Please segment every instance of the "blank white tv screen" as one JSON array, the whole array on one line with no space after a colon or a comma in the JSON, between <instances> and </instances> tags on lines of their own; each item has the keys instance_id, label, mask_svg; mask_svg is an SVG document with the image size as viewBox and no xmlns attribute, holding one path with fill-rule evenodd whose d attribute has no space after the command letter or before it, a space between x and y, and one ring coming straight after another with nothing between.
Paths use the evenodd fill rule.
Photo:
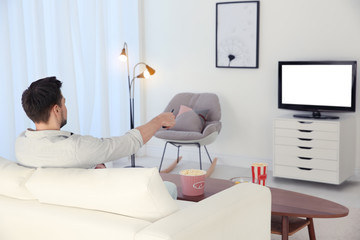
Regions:
<instances>
[{"instance_id":1,"label":"blank white tv screen","mask_svg":"<svg viewBox=\"0 0 360 240\"><path fill-rule=\"evenodd\" d=\"M352 65L282 65L282 103L285 104L313 105L343 107L351 107L352 73Z\"/></svg>"}]
</instances>

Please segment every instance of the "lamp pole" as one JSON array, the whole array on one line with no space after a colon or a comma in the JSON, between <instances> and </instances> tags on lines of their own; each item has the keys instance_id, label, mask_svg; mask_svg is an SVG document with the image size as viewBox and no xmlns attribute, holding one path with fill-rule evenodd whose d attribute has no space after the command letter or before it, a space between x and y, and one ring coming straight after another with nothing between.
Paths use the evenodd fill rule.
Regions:
<instances>
[{"instance_id":1,"label":"lamp pole","mask_svg":"<svg viewBox=\"0 0 360 240\"><path fill-rule=\"evenodd\" d=\"M125 42L121 53L119 57L121 61L126 61L127 63L128 83L129 93L130 113L130 129L134 129L134 93L135 79L138 78L148 78L155 73L155 70L153 69L145 63L144 62L140 62L135 65L133 69L133 77L131 81L130 80L129 64L128 49L127 43ZM135 73L136 67L140 65L144 65L146 69L140 74L136 76ZM131 154L131 166L128 166L133 168L137 167L141 167L135 165L135 154Z\"/></svg>"},{"instance_id":2,"label":"lamp pole","mask_svg":"<svg viewBox=\"0 0 360 240\"><path fill-rule=\"evenodd\" d=\"M128 47L126 42L124 42L123 48L121 53L119 57L121 61L126 61L127 65L128 81L129 101L130 120L130 129L133 129L134 127L134 99L132 95L132 84L134 80L133 78L131 82L130 79L129 62ZM135 154L132 154L131 157L131 166L129 167L136 167L135 162Z\"/></svg>"}]
</instances>

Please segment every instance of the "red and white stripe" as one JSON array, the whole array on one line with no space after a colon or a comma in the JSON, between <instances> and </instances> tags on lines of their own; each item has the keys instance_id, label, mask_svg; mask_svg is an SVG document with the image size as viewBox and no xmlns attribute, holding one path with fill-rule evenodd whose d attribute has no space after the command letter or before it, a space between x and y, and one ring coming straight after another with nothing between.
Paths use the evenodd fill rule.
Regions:
<instances>
[{"instance_id":1,"label":"red and white stripe","mask_svg":"<svg viewBox=\"0 0 360 240\"><path fill-rule=\"evenodd\" d=\"M261 185L265 186L265 184L267 176L267 165L265 164L254 164L251 166L252 174L252 181L253 183L257 183Z\"/></svg>"}]
</instances>

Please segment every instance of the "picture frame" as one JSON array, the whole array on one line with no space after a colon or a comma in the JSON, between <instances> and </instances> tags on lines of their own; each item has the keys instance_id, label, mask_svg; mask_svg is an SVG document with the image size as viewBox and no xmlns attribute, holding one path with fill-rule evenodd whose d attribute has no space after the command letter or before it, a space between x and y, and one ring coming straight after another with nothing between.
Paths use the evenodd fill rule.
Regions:
<instances>
[{"instance_id":1,"label":"picture frame","mask_svg":"<svg viewBox=\"0 0 360 240\"><path fill-rule=\"evenodd\" d=\"M216 68L258 68L259 66L259 1L240 1L236 2L222 2L216 3Z\"/></svg>"}]
</instances>

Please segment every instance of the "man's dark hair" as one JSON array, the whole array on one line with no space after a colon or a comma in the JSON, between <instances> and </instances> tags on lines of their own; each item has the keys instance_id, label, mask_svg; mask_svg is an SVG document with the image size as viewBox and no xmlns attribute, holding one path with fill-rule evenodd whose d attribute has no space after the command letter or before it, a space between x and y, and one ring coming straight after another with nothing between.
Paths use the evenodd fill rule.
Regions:
<instances>
[{"instance_id":1,"label":"man's dark hair","mask_svg":"<svg viewBox=\"0 0 360 240\"><path fill-rule=\"evenodd\" d=\"M51 108L56 104L61 106L62 95L60 89L63 83L55 78L57 77L48 77L46 78L40 79L34 82L23 92L22 97L22 105L25 112L30 119L35 123L44 122L48 122Z\"/></svg>"}]
</instances>

